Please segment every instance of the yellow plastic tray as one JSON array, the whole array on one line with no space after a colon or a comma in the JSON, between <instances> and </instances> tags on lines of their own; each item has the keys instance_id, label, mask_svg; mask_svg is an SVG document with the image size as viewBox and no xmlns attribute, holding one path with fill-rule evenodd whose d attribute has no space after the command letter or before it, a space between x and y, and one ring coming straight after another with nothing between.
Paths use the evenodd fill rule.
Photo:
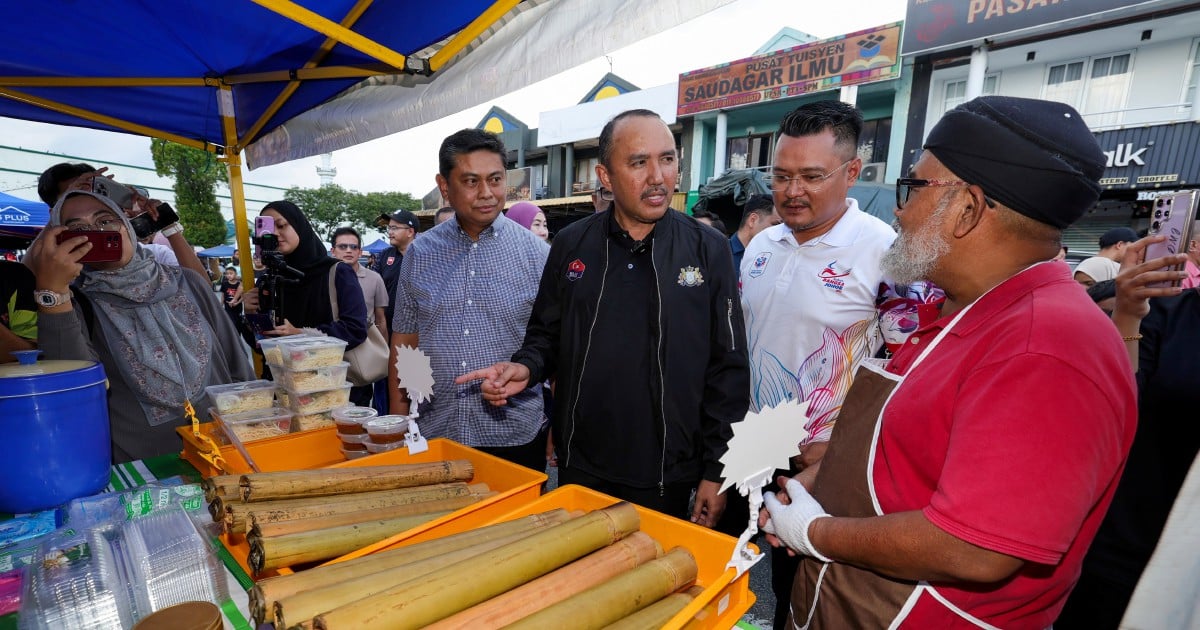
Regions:
<instances>
[{"instance_id":1,"label":"yellow plastic tray","mask_svg":"<svg viewBox=\"0 0 1200 630\"><path fill-rule=\"evenodd\" d=\"M272 470L296 470L321 467L338 468L423 463L445 460L466 459L474 465L474 476L471 483L485 483L497 494L342 557L338 560L364 555L438 526L457 526L465 530L494 521L497 516L514 509L518 505L538 498L547 476L542 472L535 471L443 438L428 440L428 451L411 456L406 447L353 460L346 461L340 450L340 442L334 433L324 436L311 431L312 436L288 443L299 452L292 455L297 463L315 460L307 455L324 452L318 447L305 448L308 442L333 441L338 463L324 466L308 466L296 465ZM232 556L247 574L256 579L293 572L289 567L254 575L247 562L249 547L243 535L222 534L220 537ZM257 460L260 454L254 448L268 439L248 444L252 456ZM293 434L270 440L282 440L304 434ZM278 447L271 445L267 448L272 452Z\"/></svg>"}]
</instances>

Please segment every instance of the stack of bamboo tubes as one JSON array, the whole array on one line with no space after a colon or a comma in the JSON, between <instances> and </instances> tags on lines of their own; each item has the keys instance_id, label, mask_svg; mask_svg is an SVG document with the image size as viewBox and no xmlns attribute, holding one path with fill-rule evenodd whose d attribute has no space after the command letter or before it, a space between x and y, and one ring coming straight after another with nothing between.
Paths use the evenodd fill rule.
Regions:
<instances>
[{"instance_id":1,"label":"stack of bamboo tubes","mask_svg":"<svg viewBox=\"0 0 1200 630\"><path fill-rule=\"evenodd\" d=\"M222 523L228 535L245 535L250 550L247 564L256 573L340 556L494 495L485 484L467 484L475 476L472 464L466 459L419 464L230 475L208 478L202 483L213 519Z\"/></svg>"},{"instance_id":2,"label":"stack of bamboo tubes","mask_svg":"<svg viewBox=\"0 0 1200 630\"><path fill-rule=\"evenodd\" d=\"M585 514L569 514L559 509L305 571L259 581L250 592L250 609L256 623L274 622L276 628L313 628L336 630L347 628L602 628L610 626L625 629L660 627L700 592L693 586L699 569L691 553L678 547L664 554L662 545L641 531L637 509L626 502Z\"/></svg>"}]
</instances>

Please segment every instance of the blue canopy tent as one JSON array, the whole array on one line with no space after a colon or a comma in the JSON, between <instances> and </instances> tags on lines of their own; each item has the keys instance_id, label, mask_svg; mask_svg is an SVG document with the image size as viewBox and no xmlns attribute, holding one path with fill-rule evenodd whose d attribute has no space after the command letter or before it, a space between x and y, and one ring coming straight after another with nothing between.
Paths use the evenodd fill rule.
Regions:
<instances>
[{"instance_id":1,"label":"blue canopy tent","mask_svg":"<svg viewBox=\"0 0 1200 630\"><path fill-rule=\"evenodd\" d=\"M251 254L241 173L243 151L259 164L275 163L356 144L474 106L683 22L733 0L693 0L680 6L636 0L608 0L602 10L589 0L462 0L437 3L411 1L329 0L299 4L290 0L181 0L129 3L69 3L39 0L16 0L8 4L0 29L0 41L14 42L0 59L0 116L150 136L209 151L227 164L242 270L249 274ZM284 129L284 123L320 109L320 114L301 131Z\"/></svg>"},{"instance_id":2,"label":"blue canopy tent","mask_svg":"<svg viewBox=\"0 0 1200 630\"><path fill-rule=\"evenodd\" d=\"M376 239L375 241L363 247L363 251L368 253L377 254L381 252L389 246L388 242L382 239Z\"/></svg>"},{"instance_id":3,"label":"blue canopy tent","mask_svg":"<svg viewBox=\"0 0 1200 630\"><path fill-rule=\"evenodd\" d=\"M0 248L7 249L23 249L36 236L49 220L49 208L44 202L26 200L0 192Z\"/></svg>"},{"instance_id":4,"label":"blue canopy tent","mask_svg":"<svg viewBox=\"0 0 1200 630\"><path fill-rule=\"evenodd\" d=\"M220 245L197 252L196 256L203 258L231 258L236 250L233 246L227 245Z\"/></svg>"}]
</instances>

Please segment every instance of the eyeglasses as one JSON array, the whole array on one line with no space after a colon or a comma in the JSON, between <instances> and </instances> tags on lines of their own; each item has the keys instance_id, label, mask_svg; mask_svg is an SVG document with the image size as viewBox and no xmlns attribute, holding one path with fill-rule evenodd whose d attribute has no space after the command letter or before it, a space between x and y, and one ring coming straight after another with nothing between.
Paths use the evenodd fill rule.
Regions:
<instances>
[{"instance_id":1,"label":"eyeglasses","mask_svg":"<svg viewBox=\"0 0 1200 630\"><path fill-rule=\"evenodd\" d=\"M406 225L398 225L394 226L389 224L386 229L388 233L399 231L403 229L415 229L410 226Z\"/></svg>"},{"instance_id":2,"label":"eyeglasses","mask_svg":"<svg viewBox=\"0 0 1200 630\"><path fill-rule=\"evenodd\" d=\"M855 158L851 158L826 174L804 174L792 177L772 174L765 177L766 184L773 190L779 192L785 192L789 190L793 182L798 182L804 192L818 192L833 175L853 162Z\"/></svg>"},{"instance_id":3,"label":"eyeglasses","mask_svg":"<svg viewBox=\"0 0 1200 630\"><path fill-rule=\"evenodd\" d=\"M929 187L969 186L971 183L960 180L946 180L930 179L908 178L898 178L896 182L895 192L896 196L896 205L898 209L903 209L910 197L914 188ZM994 201L985 195L984 200L989 207L995 207Z\"/></svg>"},{"instance_id":4,"label":"eyeglasses","mask_svg":"<svg viewBox=\"0 0 1200 630\"><path fill-rule=\"evenodd\" d=\"M100 215L96 223L91 224L81 221L69 223L65 226L70 231L99 231L114 232L118 231L124 226L124 222L114 214L110 213L105 213Z\"/></svg>"},{"instance_id":5,"label":"eyeglasses","mask_svg":"<svg viewBox=\"0 0 1200 630\"><path fill-rule=\"evenodd\" d=\"M360 250L360 245L356 244L340 243L335 245L336 249L345 251Z\"/></svg>"}]
</instances>

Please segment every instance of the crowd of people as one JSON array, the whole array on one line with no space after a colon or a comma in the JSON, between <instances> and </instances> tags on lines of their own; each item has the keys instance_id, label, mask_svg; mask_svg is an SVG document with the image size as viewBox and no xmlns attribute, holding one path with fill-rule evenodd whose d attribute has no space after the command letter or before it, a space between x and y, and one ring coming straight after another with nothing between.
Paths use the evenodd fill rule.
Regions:
<instances>
[{"instance_id":1,"label":"crowd of people","mask_svg":"<svg viewBox=\"0 0 1200 630\"><path fill-rule=\"evenodd\" d=\"M723 457L736 421L789 400L808 401L804 438L768 493L758 520L771 545L776 627L1117 627L1200 446L1200 432L1177 415L1200 404L1194 383L1200 342L1200 234L1179 255L1144 260L1149 239L1123 227L1101 236L1099 255L1070 270L1061 234L1098 199L1105 157L1077 111L1057 102L994 96L973 99L948 112L932 129L910 173L896 182L896 224L889 225L861 211L847 192L860 175L861 112L838 100L804 104L781 120L766 195L751 197L732 236L670 206L680 174L674 136L654 111L630 110L615 116L600 133L594 213L549 236L545 213L531 202L506 205L506 148L494 133L465 128L442 141L436 183L447 205L426 232L407 209L382 216L391 245L363 267L360 233L346 226L321 239L297 205L277 200L260 211L274 220L278 261L291 278L273 286L242 287L232 266L215 293L177 225L167 226L164 253L138 242L130 218L159 206L135 193L125 208L92 188L105 171L86 165L57 165L42 175L38 191L53 207L49 224L18 264L2 266L0 351L38 347L46 357L100 360L109 376L113 456L119 462L180 450L174 431L187 404L204 409L204 386L255 379L244 329L247 315L270 309L277 321L264 335L325 334L357 347L376 329L393 348L387 379L353 388L353 402L404 415L411 407L394 368L397 346L418 347L430 358L434 396L419 408L425 436L446 437L534 469L557 464L560 483L575 483L728 533L739 534L752 516L744 499L719 491ZM79 231L119 232L123 245L118 261L82 262L93 245Z\"/></svg>"}]
</instances>

